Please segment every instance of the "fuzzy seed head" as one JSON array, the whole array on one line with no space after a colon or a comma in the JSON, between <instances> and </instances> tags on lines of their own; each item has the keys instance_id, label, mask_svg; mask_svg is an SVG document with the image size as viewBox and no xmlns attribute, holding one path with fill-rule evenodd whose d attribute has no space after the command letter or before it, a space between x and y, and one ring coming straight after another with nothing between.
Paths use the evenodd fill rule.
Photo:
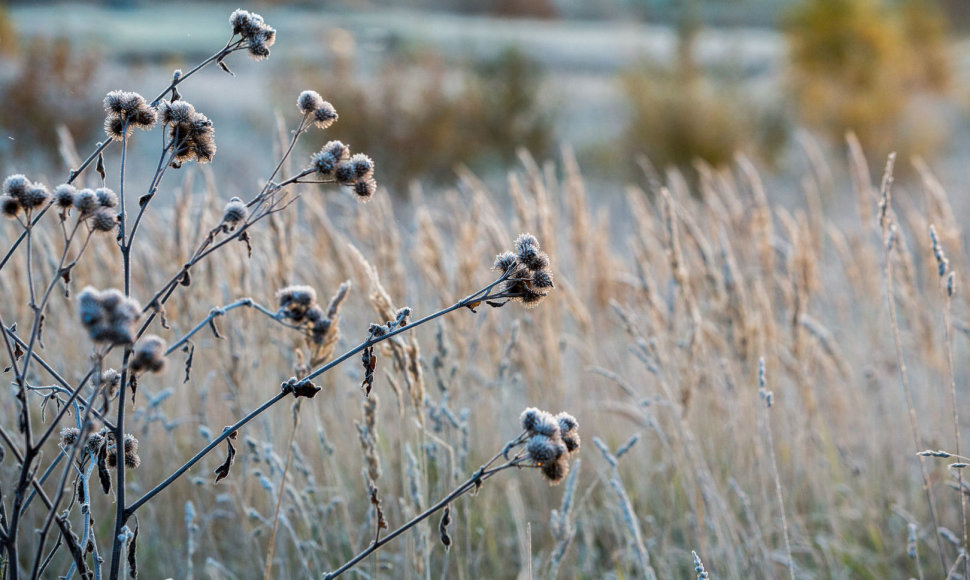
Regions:
<instances>
[{"instance_id":1,"label":"fuzzy seed head","mask_svg":"<svg viewBox=\"0 0 970 580\"><path fill-rule=\"evenodd\" d=\"M549 462L556 461L566 453L566 448L560 440L551 438L544 435L535 435L531 437L526 445L526 450L530 458L540 465Z\"/></svg>"},{"instance_id":2,"label":"fuzzy seed head","mask_svg":"<svg viewBox=\"0 0 970 580\"><path fill-rule=\"evenodd\" d=\"M561 457L559 460L543 463L540 467L541 472L546 478L550 485L556 486L563 481L568 472L569 465L565 457Z\"/></svg>"},{"instance_id":3,"label":"fuzzy seed head","mask_svg":"<svg viewBox=\"0 0 970 580\"><path fill-rule=\"evenodd\" d=\"M162 123L168 125L189 124L195 116L196 112L194 106L184 101L180 100L172 102L172 101L163 100L159 105L159 116Z\"/></svg>"},{"instance_id":4,"label":"fuzzy seed head","mask_svg":"<svg viewBox=\"0 0 970 580\"><path fill-rule=\"evenodd\" d=\"M350 186L354 184L356 180L355 170L349 161L340 161L334 169L334 177L339 185Z\"/></svg>"},{"instance_id":5,"label":"fuzzy seed head","mask_svg":"<svg viewBox=\"0 0 970 580\"><path fill-rule=\"evenodd\" d=\"M367 201L376 192L377 186L377 182L372 178L364 178L356 181L352 187L353 192L357 197L359 201Z\"/></svg>"},{"instance_id":6,"label":"fuzzy seed head","mask_svg":"<svg viewBox=\"0 0 970 580\"><path fill-rule=\"evenodd\" d=\"M329 101L322 101L313 111L314 122L319 129L328 129L332 124L338 120L339 116L334 106Z\"/></svg>"},{"instance_id":7,"label":"fuzzy seed head","mask_svg":"<svg viewBox=\"0 0 970 580\"><path fill-rule=\"evenodd\" d=\"M55 188L53 196L55 205L62 209L66 209L72 207L74 202L74 197L77 191L75 187L72 185L66 183L60 185Z\"/></svg>"},{"instance_id":8,"label":"fuzzy seed head","mask_svg":"<svg viewBox=\"0 0 970 580\"><path fill-rule=\"evenodd\" d=\"M140 307L136 301L127 297L117 289L112 289L101 292L91 287L85 287L78 296L79 312L82 324L88 331L91 339L96 342L104 342L114 344L124 344L132 342L134 334L134 324L140 316Z\"/></svg>"},{"instance_id":9,"label":"fuzzy seed head","mask_svg":"<svg viewBox=\"0 0 970 580\"><path fill-rule=\"evenodd\" d=\"M32 184L23 174L14 174L9 176L4 180L2 188L4 194L19 199L25 193Z\"/></svg>"},{"instance_id":10,"label":"fuzzy seed head","mask_svg":"<svg viewBox=\"0 0 970 580\"><path fill-rule=\"evenodd\" d=\"M311 307L315 305L317 298L315 289L309 286L303 285L292 285L278 291L276 296L280 312L284 318L299 322L304 320L307 312Z\"/></svg>"},{"instance_id":11,"label":"fuzzy seed head","mask_svg":"<svg viewBox=\"0 0 970 580\"><path fill-rule=\"evenodd\" d=\"M106 208L100 208L94 212L90 220L90 224L93 231L103 233L113 232L118 222L116 215Z\"/></svg>"},{"instance_id":12,"label":"fuzzy seed head","mask_svg":"<svg viewBox=\"0 0 970 580\"><path fill-rule=\"evenodd\" d=\"M60 431L60 446L63 448L67 448L76 444L80 437L80 429L73 427L66 427Z\"/></svg>"},{"instance_id":13,"label":"fuzzy seed head","mask_svg":"<svg viewBox=\"0 0 970 580\"><path fill-rule=\"evenodd\" d=\"M248 209L245 203L238 197L233 197L227 204L224 211L223 221L231 225L235 225L245 220L248 215Z\"/></svg>"},{"instance_id":14,"label":"fuzzy seed head","mask_svg":"<svg viewBox=\"0 0 970 580\"><path fill-rule=\"evenodd\" d=\"M540 292L545 289L554 287L553 278L551 273L545 270L537 270L533 272L531 283L533 291Z\"/></svg>"},{"instance_id":15,"label":"fuzzy seed head","mask_svg":"<svg viewBox=\"0 0 970 580\"><path fill-rule=\"evenodd\" d=\"M502 272L506 272L517 264L517 259L514 253L508 251L501 254L497 255L492 269Z\"/></svg>"},{"instance_id":16,"label":"fuzzy seed head","mask_svg":"<svg viewBox=\"0 0 970 580\"><path fill-rule=\"evenodd\" d=\"M49 199L50 195L47 189L43 184L35 183L30 186L23 194L20 199L21 205L28 210L41 206Z\"/></svg>"},{"instance_id":17,"label":"fuzzy seed head","mask_svg":"<svg viewBox=\"0 0 970 580\"><path fill-rule=\"evenodd\" d=\"M135 127L131 123L126 124L122 118L117 116L110 116L105 119L104 128L106 135L111 139L115 141L121 141L131 136Z\"/></svg>"},{"instance_id":18,"label":"fuzzy seed head","mask_svg":"<svg viewBox=\"0 0 970 580\"><path fill-rule=\"evenodd\" d=\"M355 178L360 179L365 179L372 176L374 171L374 164L372 159L364 153L357 153L350 157L349 162L353 169Z\"/></svg>"},{"instance_id":19,"label":"fuzzy seed head","mask_svg":"<svg viewBox=\"0 0 970 580\"><path fill-rule=\"evenodd\" d=\"M145 336L137 342L133 350L132 358L130 364L132 370L136 373L148 371L155 373L159 373L164 369L166 362L165 356L166 344L164 340L158 336L149 334Z\"/></svg>"},{"instance_id":20,"label":"fuzzy seed head","mask_svg":"<svg viewBox=\"0 0 970 580\"><path fill-rule=\"evenodd\" d=\"M83 215L87 215L95 211L100 205L96 193L90 189L83 189L76 192L74 196L73 203L74 207Z\"/></svg>"},{"instance_id":21,"label":"fuzzy seed head","mask_svg":"<svg viewBox=\"0 0 970 580\"><path fill-rule=\"evenodd\" d=\"M297 105L300 112L306 115L312 114L324 101L318 92L311 90L305 90L298 96Z\"/></svg>"},{"instance_id":22,"label":"fuzzy seed head","mask_svg":"<svg viewBox=\"0 0 970 580\"><path fill-rule=\"evenodd\" d=\"M523 264L534 261L539 251L539 245L537 239L531 234L527 233L523 233L514 241L514 249L519 259Z\"/></svg>"},{"instance_id":23,"label":"fuzzy seed head","mask_svg":"<svg viewBox=\"0 0 970 580\"><path fill-rule=\"evenodd\" d=\"M113 208L118 206L119 202L117 194L113 190L103 187L94 191L97 198L98 205L104 208Z\"/></svg>"},{"instance_id":24,"label":"fuzzy seed head","mask_svg":"<svg viewBox=\"0 0 970 580\"><path fill-rule=\"evenodd\" d=\"M17 217L21 211L22 207L17 198L5 195L0 197L0 212L2 212L5 217L12 219Z\"/></svg>"}]
</instances>

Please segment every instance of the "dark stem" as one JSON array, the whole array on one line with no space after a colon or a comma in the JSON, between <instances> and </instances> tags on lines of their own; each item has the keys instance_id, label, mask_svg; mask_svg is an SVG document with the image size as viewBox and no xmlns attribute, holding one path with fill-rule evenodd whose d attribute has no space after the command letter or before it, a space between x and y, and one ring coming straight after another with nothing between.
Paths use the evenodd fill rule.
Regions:
<instances>
[{"instance_id":1,"label":"dark stem","mask_svg":"<svg viewBox=\"0 0 970 580\"><path fill-rule=\"evenodd\" d=\"M125 520L139 508L170 485L231 434L286 397L289 391L281 391L257 408L228 428L173 473L125 509ZM451 306L378 337L371 337L346 353L319 368L301 379L308 381L331 369L364 349L453 311L488 298L489 291L508 277L509 273L507 272L482 289L470 295Z\"/></svg>"},{"instance_id":2,"label":"dark stem","mask_svg":"<svg viewBox=\"0 0 970 580\"><path fill-rule=\"evenodd\" d=\"M443 508L462 495L474 488L478 488L483 482L497 473L506 469L517 466L521 463L522 459L518 458L492 469L488 469L484 466L478 470L466 481L440 501L384 537L371 543L367 548L336 570L323 576L324 580L335 578L353 567L368 556ZM492 459L493 463L501 453Z\"/></svg>"}]
</instances>

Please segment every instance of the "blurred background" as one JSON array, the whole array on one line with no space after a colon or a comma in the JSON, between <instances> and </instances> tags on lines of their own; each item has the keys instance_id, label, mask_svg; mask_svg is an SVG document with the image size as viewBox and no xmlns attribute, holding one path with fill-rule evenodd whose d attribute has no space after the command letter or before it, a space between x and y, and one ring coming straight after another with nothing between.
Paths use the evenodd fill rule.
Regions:
<instances>
[{"instance_id":1,"label":"blurred background","mask_svg":"<svg viewBox=\"0 0 970 580\"><path fill-rule=\"evenodd\" d=\"M768 179L785 177L802 159L799 141L809 134L823 148L844 149L846 130L853 130L872 159L896 149L903 160L915 155L931 157L942 178L958 177L970 149L966 110L970 104L970 5L960 0L421 0L408 2L253 2L243 7L262 13L287 39L273 47L273 66L236 59L235 77L207 70L205 81L187 86L185 97L214 120L222 162L213 167L243 187L266 173L269 156L262 154L276 128L266 106L290 116L295 96L304 88L317 89L345 115L326 137L341 139L376 158L383 184L396 196L405 195L413 179L429 184L453 184L457 167L467 166L480 175L501 180L520 145L540 160L556 156L562 143L571 145L595 191L640 177L636 154L645 153L655 167L689 169L696 160L725 165L740 150L755 160ZM102 95L115 88L150 93L176 68L192 66L224 43L224 16L239 3L203 2L158 5L133 0L99 2L11 2L0 9L0 160L6 171L62 173L58 128L65 126L83 151L103 136L96 112Z\"/></svg>"}]
</instances>

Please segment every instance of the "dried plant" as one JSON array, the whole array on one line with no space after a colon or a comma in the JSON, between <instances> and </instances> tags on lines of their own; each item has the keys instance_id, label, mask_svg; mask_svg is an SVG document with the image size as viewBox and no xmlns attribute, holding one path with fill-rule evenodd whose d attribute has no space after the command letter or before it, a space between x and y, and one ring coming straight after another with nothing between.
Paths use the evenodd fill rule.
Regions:
<instances>
[{"instance_id":1,"label":"dried plant","mask_svg":"<svg viewBox=\"0 0 970 580\"><path fill-rule=\"evenodd\" d=\"M169 85L151 101L134 92L112 91L104 98L104 142L54 190L17 173L3 180L0 208L18 233L0 262L0 270L13 267L15 257L24 257L23 283L28 315L23 334L15 321L0 318L17 407L16 426L0 425L0 436L17 464L15 482L3 484L0 506L0 542L4 548L6 578L41 577L53 565L61 565L59 553L69 552L66 577L117 579L125 567L132 578L138 575L138 529L153 526L136 516L224 441L226 458L215 470L214 482L231 479L238 452L235 442L247 424L285 400L293 400L293 419L284 459L271 462L280 485L261 479L262 487L276 495L264 575L271 578L278 530L296 534L284 505L293 473L307 469L296 444L301 403L322 391L313 381L353 356L364 356L366 397L375 383L379 346L400 357L399 364L420 381L417 343L405 341L404 333L451 312L518 301L532 308L554 289L548 258L533 235L523 234L502 258L494 281L447 307L414 320L409 306L388 312L384 323L372 324L361 343L337 356L341 307L351 295L351 281L341 283L325 308L311 285L289 285L277 291L275 310L247 297L210 309L207 316L180 335L169 316L184 288L205 284L216 254L228 254L233 243L244 243L251 261L259 223L274 220L300 200L300 184L336 184L364 203L378 192L374 160L332 139L302 169L285 178L300 137L313 130L325 130L338 120L337 110L314 91L304 91L297 98L298 122L271 175L248 201L236 196L198 232L196 246L183 245L188 257L174 265L163 260L142 260L134 245L159 212L150 207L167 175L193 162L201 165L214 161L217 152L215 127L210 119L182 97L185 82L211 63L231 74L226 57L245 50L256 62L269 57L277 32L257 14L237 9L230 17L231 36L223 48L188 72L176 71ZM281 381L276 394L214 436L203 426L207 444L184 463L174 447L164 454L168 464L152 468L168 474L148 490L130 484L130 475L145 465L140 451L151 444L130 431L168 396L136 395L166 372L168 359L185 352L184 382L192 382L199 333L208 328L215 338L223 338L215 320L243 306L302 336L303 345L295 347L297 376ZM388 527L378 494L377 397L365 398L365 423L358 427L370 465L368 487L378 529L368 549L326 577L334 577L497 473L515 467L536 467L553 484L562 480L579 445L578 424L571 416L528 411L540 422L524 424L524 432L441 501L383 538L380 531ZM84 364L62 376L47 359L44 322L62 318L58 306L74 311L74 340L91 345ZM136 201L126 174L135 129L161 132L162 142L154 174ZM92 484L113 499L112 533L99 537L93 521L111 519L92 498ZM43 504L36 515L42 519L35 542L21 534L34 497ZM194 505L187 502L185 521L190 533L189 559L193 558L198 527ZM169 273L151 288L142 283L147 269ZM91 279L72 301L54 300L59 288L69 297L74 287ZM100 187L77 187L93 168ZM57 456L45 464L44 449L57 439ZM120 288L94 286L116 276L120 274ZM45 387L38 365L59 384ZM52 546L47 538L54 523L59 529ZM116 251L96 240L99 236L116 243ZM108 176L115 164L118 178ZM119 370L105 369L110 360Z\"/></svg>"}]
</instances>

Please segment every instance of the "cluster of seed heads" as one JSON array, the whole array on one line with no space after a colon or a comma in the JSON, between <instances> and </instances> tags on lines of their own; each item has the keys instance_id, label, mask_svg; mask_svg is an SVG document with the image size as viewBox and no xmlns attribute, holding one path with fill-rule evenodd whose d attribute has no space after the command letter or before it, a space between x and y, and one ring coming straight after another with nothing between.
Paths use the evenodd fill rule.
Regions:
<instances>
[{"instance_id":1,"label":"cluster of seed heads","mask_svg":"<svg viewBox=\"0 0 970 580\"><path fill-rule=\"evenodd\" d=\"M295 285L286 287L278 291L276 296L279 309L277 314L280 318L304 325L308 328L311 341L315 344L320 345L330 342L336 337L339 308L349 291L350 284L348 280L341 285L325 311L317 302L317 293L312 287L304 285Z\"/></svg>"},{"instance_id":2,"label":"cluster of seed heads","mask_svg":"<svg viewBox=\"0 0 970 580\"><path fill-rule=\"evenodd\" d=\"M135 469L139 467L141 462L138 452L139 440L129 433L124 436L123 448L124 452L123 459L125 467L129 469ZM107 449L107 465L112 468L117 466L118 459L117 454L117 446L113 443L109 443Z\"/></svg>"},{"instance_id":3,"label":"cluster of seed heads","mask_svg":"<svg viewBox=\"0 0 970 580\"><path fill-rule=\"evenodd\" d=\"M526 433L526 456L538 466L551 485L559 484L566 476L569 466L568 459L580 449L580 438L578 432L578 423L574 417L565 412L555 415L536 408L528 408L521 414L521 424Z\"/></svg>"},{"instance_id":4,"label":"cluster of seed heads","mask_svg":"<svg viewBox=\"0 0 970 580\"><path fill-rule=\"evenodd\" d=\"M352 192L362 201L366 201L376 192L377 184L374 174L374 164L372 159L363 153L351 154L350 148L339 140L333 140L325 144L321 150L311 156L308 169L324 177L332 179ZM318 127L326 129L338 119L338 115L333 105L326 101L314 90L302 91L297 101L298 108L306 116L311 116Z\"/></svg>"},{"instance_id":5,"label":"cluster of seed heads","mask_svg":"<svg viewBox=\"0 0 970 580\"><path fill-rule=\"evenodd\" d=\"M93 341L101 343L118 344L127 344L133 342L135 329L134 325L140 315L141 308L134 299L127 297L117 289L112 289L101 291L89 286L84 288L77 297L81 321Z\"/></svg>"},{"instance_id":6,"label":"cluster of seed heads","mask_svg":"<svg viewBox=\"0 0 970 580\"><path fill-rule=\"evenodd\" d=\"M514 251L507 251L497 256L493 268L499 271L509 273L504 289L505 296L511 299L519 301L529 307L534 307L543 299L554 286L552 274L549 270L549 259L547 254L541 250L536 237L528 233L523 233L514 241Z\"/></svg>"},{"instance_id":7,"label":"cluster of seed heads","mask_svg":"<svg viewBox=\"0 0 970 580\"><path fill-rule=\"evenodd\" d=\"M45 204L51 196L44 184L34 183L21 174L16 174L8 177L4 180L0 197L0 210L7 217L14 218L18 216L22 210L29 213Z\"/></svg>"},{"instance_id":8,"label":"cluster of seed heads","mask_svg":"<svg viewBox=\"0 0 970 580\"><path fill-rule=\"evenodd\" d=\"M180 167L183 163L194 160L200 163L207 163L211 161L217 150L214 138L214 129L211 121L203 114L195 110L194 106L182 100L164 100L159 103L158 110L161 123L169 127L169 134L174 148L173 167Z\"/></svg>"},{"instance_id":9,"label":"cluster of seed heads","mask_svg":"<svg viewBox=\"0 0 970 580\"><path fill-rule=\"evenodd\" d=\"M157 118L157 111L147 103L139 93L116 90L108 93L104 100L104 108L107 114L104 125L105 132L109 138L119 141L130 136L135 128L139 128L143 130L149 130L155 125Z\"/></svg>"},{"instance_id":10,"label":"cluster of seed heads","mask_svg":"<svg viewBox=\"0 0 970 580\"><path fill-rule=\"evenodd\" d=\"M315 125L321 129L326 129L332 125L339 117L335 108L330 102L324 100L316 91L306 90L301 93L298 98L297 103L298 108L304 115L309 116L313 119Z\"/></svg>"},{"instance_id":11,"label":"cluster of seed heads","mask_svg":"<svg viewBox=\"0 0 970 580\"><path fill-rule=\"evenodd\" d=\"M271 54L269 49L276 41L276 30L266 24L260 15L241 9L237 9L230 16L230 23L233 29L233 34L239 34L248 44L248 51L251 57L258 61L266 58Z\"/></svg>"}]
</instances>

